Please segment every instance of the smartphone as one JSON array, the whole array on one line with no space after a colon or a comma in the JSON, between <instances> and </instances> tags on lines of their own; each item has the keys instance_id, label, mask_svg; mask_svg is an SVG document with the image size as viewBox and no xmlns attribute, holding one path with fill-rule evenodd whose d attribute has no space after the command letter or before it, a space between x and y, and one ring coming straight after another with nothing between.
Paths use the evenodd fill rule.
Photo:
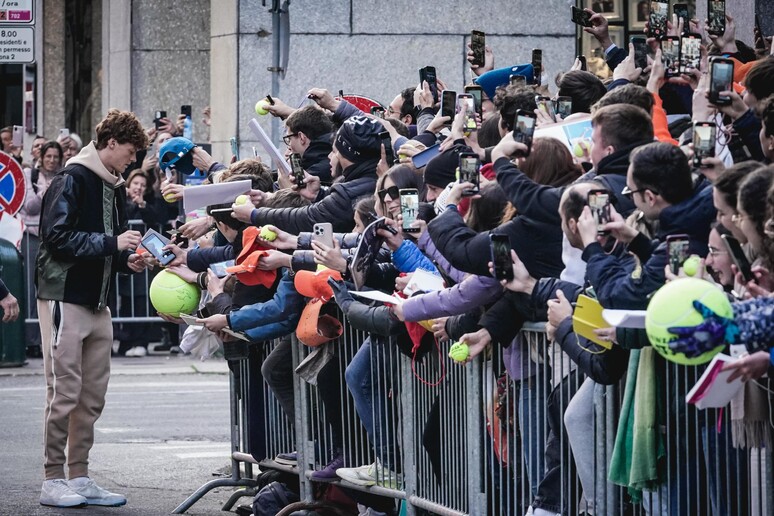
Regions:
<instances>
[{"instance_id":1,"label":"smartphone","mask_svg":"<svg viewBox=\"0 0 774 516\"><path fill-rule=\"evenodd\" d=\"M525 110L518 110L513 125L513 137L515 141L525 144L528 148L525 156L529 155L531 148L534 133L536 118L535 114Z\"/></svg>"},{"instance_id":2,"label":"smartphone","mask_svg":"<svg viewBox=\"0 0 774 516\"><path fill-rule=\"evenodd\" d=\"M403 232L410 233L419 232L420 228L411 227L414 221L416 221L419 204L419 197L416 189L402 189L399 191L400 197L400 204L402 219L402 228Z\"/></svg>"},{"instance_id":3,"label":"smartphone","mask_svg":"<svg viewBox=\"0 0 774 516\"><path fill-rule=\"evenodd\" d=\"M742 139L737 135L733 135L728 144L728 148L733 160L734 164L736 164L752 160L752 156L748 148Z\"/></svg>"},{"instance_id":4,"label":"smartphone","mask_svg":"<svg viewBox=\"0 0 774 516\"><path fill-rule=\"evenodd\" d=\"M726 18L725 13L725 0L709 0L707 12L708 14L709 26L708 33L715 35L722 35L725 31Z\"/></svg>"},{"instance_id":5,"label":"smartphone","mask_svg":"<svg viewBox=\"0 0 774 516\"><path fill-rule=\"evenodd\" d=\"M482 106L483 98L483 90L481 86L475 85L469 85L464 87L464 92L472 96L474 100L477 113L481 116L483 116Z\"/></svg>"},{"instance_id":6,"label":"smartphone","mask_svg":"<svg viewBox=\"0 0 774 516\"><path fill-rule=\"evenodd\" d=\"M154 125L157 131L160 129L160 120L167 117L167 115L166 111L160 110L156 110L155 113L154 121Z\"/></svg>"},{"instance_id":7,"label":"smartphone","mask_svg":"<svg viewBox=\"0 0 774 516\"><path fill-rule=\"evenodd\" d=\"M532 62L534 77L534 83L536 87L539 87L541 84L543 69L542 62L542 49L532 49Z\"/></svg>"},{"instance_id":8,"label":"smartphone","mask_svg":"<svg viewBox=\"0 0 774 516\"><path fill-rule=\"evenodd\" d=\"M59 134L58 139L62 139L67 138L71 135L70 134L69 128L62 128L59 130Z\"/></svg>"},{"instance_id":9,"label":"smartphone","mask_svg":"<svg viewBox=\"0 0 774 516\"><path fill-rule=\"evenodd\" d=\"M734 237L730 235L721 235L731 258L746 283L750 281L754 281L755 277L751 270L751 265L738 240Z\"/></svg>"},{"instance_id":10,"label":"smartphone","mask_svg":"<svg viewBox=\"0 0 774 516\"><path fill-rule=\"evenodd\" d=\"M370 113L375 116L379 118L384 118L385 109L383 107L379 106L372 106L370 110Z\"/></svg>"},{"instance_id":11,"label":"smartphone","mask_svg":"<svg viewBox=\"0 0 774 516\"><path fill-rule=\"evenodd\" d=\"M587 202L597 226L597 233L604 236L609 232L603 229L605 225L611 221L611 211L610 195L608 191L604 189L590 190L587 196Z\"/></svg>"},{"instance_id":12,"label":"smartphone","mask_svg":"<svg viewBox=\"0 0 774 516\"><path fill-rule=\"evenodd\" d=\"M420 69L419 72L420 84L426 81L428 84L433 97L433 102L436 103L439 101L437 84L436 71L435 67L431 66L427 66Z\"/></svg>"},{"instance_id":13,"label":"smartphone","mask_svg":"<svg viewBox=\"0 0 774 516\"><path fill-rule=\"evenodd\" d=\"M630 37L630 43L633 45L635 54L635 67L638 67L644 70L648 64L647 59L648 47L645 38L640 36Z\"/></svg>"},{"instance_id":14,"label":"smartphone","mask_svg":"<svg viewBox=\"0 0 774 516\"><path fill-rule=\"evenodd\" d=\"M706 157L714 157L715 153L716 131L716 126L714 122L695 122L693 126L693 141L694 149L693 166L699 169L702 165L702 159Z\"/></svg>"},{"instance_id":15,"label":"smartphone","mask_svg":"<svg viewBox=\"0 0 774 516\"><path fill-rule=\"evenodd\" d=\"M192 117L192 109L191 105L182 105L180 109L180 113L190 118Z\"/></svg>"},{"instance_id":16,"label":"smartphone","mask_svg":"<svg viewBox=\"0 0 774 516\"><path fill-rule=\"evenodd\" d=\"M513 279L513 264L510 252L511 250L510 238L506 235L496 234L490 234L492 262L494 266L494 275L496 279L510 281Z\"/></svg>"},{"instance_id":17,"label":"smartphone","mask_svg":"<svg viewBox=\"0 0 774 516\"><path fill-rule=\"evenodd\" d=\"M296 153L292 153L290 156L291 173L294 179L294 182L300 190L306 186L305 181L305 174L303 168L301 164L301 156Z\"/></svg>"},{"instance_id":18,"label":"smartphone","mask_svg":"<svg viewBox=\"0 0 774 516\"><path fill-rule=\"evenodd\" d=\"M568 96L559 96L556 100L556 114L560 116L565 119L572 114L572 98Z\"/></svg>"},{"instance_id":19,"label":"smartphone","mask_svg":"<svg viewBox=\"0 0 774 516\"><path fill-rule=\"evenodd\" d=\"M678 235L670 235L666 237L669 265L673 274L677 275L680 268L688 257L689 255L689 237L685 234L680 234Z\"/></svg>"},{"instance_id":20,"label":"smartphone","mask_svg":"<svg viewBox=\"0 0 774 516\"><path fill-rule=\"evenodd\" d=\"M418 169L425 167L430 160L435 157L440 153L439 144L437 144L423 150L422 152L418 153L411 158L413 166Z\"/></svg>"},{"instance_id":21,"label":"smartphone","mask_svg":"<svg viewBox=\"0 0 774 516\"><path fill-rule=\"evenodd\" d=\"M666 36L661 40L662 56L662 60L664 65L666 77L674 77L679 75L680 53L680 38L675 36Z\"/></svg>"},{"instance_id":22,"label":"smartphone","mask_svg":"<svg viewBox=\"0 0 774 516\"><path fill-rule=\"evenodd\" d=\"M457 98L457 94L455 91L445 90L442 94L440 110L442 116L447 116L451 118L445 125L451 125L456 113Z\"/></svg>"},{"instance_id":23,"label":"smartphone","mask_svg":"<svg viewBox=\"0 0 774 516\"><path fill-rule=\"evenodd\" d=\"M459 181L472 183L474 187L463 191L463 196L472 196L478 194L480 190L479 185L479 181L480 159L477 153L473 153L463 152L459 154Z\"/></svg>"},{"instance_id":24,"label":"smartphone","mask_svg":"<svg viewBox=\"0 0 774 516\"><path fill-rule=\"evenodd\" d=\"M684 23L684 31L688 33L689 27L689 19L690 21L689 12L689 8L688 4L681 3L673 4L673 12L676 16L678 20L682 19Z\"/></svg>"},{"instance_id":25,"label":"smartphone","mask_svg":"<svg viewBox=\"0 0 774 516\"><path fill-rule=\"evenodd\" d=\"M536 102L538 109L542 111L551 118L552 122L556 122L556 115L552 98L545 96L536 96Z\"/></svg>"},{"instance_id":26,"label":"smartphone","mask_svg":"<svg viewBox=\"0 0 774 516\"><path fill-rule=\"evenodd\" d=\"M515 86L522 87L526 86L527 82L526 81L526 76L520 75L513 75L513 74L509 76L509 81L511 85Z\"/></svg>"},{"instance_id":27,"label":"smartphone","mask_svg":"<svg viewBox=\"0 0 774 516\"><path fill-rule=\"evenodd\" d=\"M23 145L23 140L24 126L18 126L14 125L12 132L12 146L20 149Z\"/></svg>"},{"instance_id":28,"label":"smartphone","mask_svg":"<svg viewBox=\"0 0 774 516\"><path fill-rule=\"evenodd\" d=\"M587 60L585 55L579 55L575 57L580 61L582 71L587 71Z\"/></svg>"},{"instance_id":29,"label":"smartphone","mask_svg":"<svg viewBox=\"0 0 774 516\"><path fill-rule=\"evenodd\" d=\"M471 50L473 54L473 61L471 61L471 65L476 66L484 66L485 62L485 33L481 31L473 30L471 32Z\"/></svg>"},{"instance_id":30,"label":"smartphone","mask_svg":"<svg viewBox=\"0 0 774 516\"><path fill-rule=\"evenodd\" d=\"M156 258L162 266L169 264L175 257L174 253L168 250L164 251L163 249L170 241L154 230L149 229L143 237L141 243L142 247L144 248Z\"/></svg>"},{"instance_id":31,"label":"smartphone","mask_svg":"<svg viewBox=\"0 0 774 516\"><path fill-rule=\"evenodd\" d=\"M709 100L712 104L719 105L729 105L731 102L731 98L727 96L721 96L721 92L728 92L733 91L734 63L732 60L718 56L714 56L709 59L710 71L710 79Z\"/></svg>"},{"instance_id":32,"label":"smartphone","mask_svg":"<svg viewBox=\"0 0 774 516\"><path fill-rule=\"evenodd\" d=\"M669 2L654 1L650 1L650 7L648 23L649 26L647 36L659 39L665 37L667 33L667 22L669 15Z\"/></svg>"},{"instance_id":33,"label":"smartphone","mask_svg":"<svg viewBox=\"0 0 774 516\"><path fill-rule=\"evenodd\" d=\"M234 137L236 136L230 138L230 143L232 155L235 157L238 162L239 158L239 147L237 137Z\"/></svg>"},{"instance_id":34,"label":"smartphone","mask_svg":"<svg viewBox=\"0 0 774 516\"><path fill-rule=\"evenodd\" d=\"M465 132L472 132L477 130L476 119L476 110L474 98L469 94L459 94L457 97L457 111L464 114L463 128Z\"/></svg>"},{"instance_id":35,"label":"smartphone","mask_svg":"<svg viewBox=\"0 0 774 516\"><path fill-rule=\"evenodd\" d=\"M593 25L590 19L592 15L588 12L583 9L579 8L575 6L572 6L572 16L571 21L576 24L585 27L592 27Z\"/></svg>"},{"instance_id":36,"label":"smartphone","mask_svg":"<svg viewBox=\"0 0 774 516\"><path fill-rule=\"evenodd\" d=\"M379 133L379 136L384 147L385 153L385 159L388 166L391 167L396 163L395 155L389 131L384 131Z\"/></svg>"},{"instance_id":37,"label":"smartphone","mask_svg":"<svg viewBox=\"0 0 774 516\"><path fill-rule=\"evenodd\" d=\"M700 68L701 54L701 35L693 33L685 33L681 36L680 45L680 54L678 72L681 74L688 74Z\"/></svg>"},{"instance_id":38,"label":"smartphone","mask_svg":"<svg viewBox=\"0 0 774 516\"><path fill-rule=\"evenodd\" d=\"M326 222L324 223L315 223L313 227L312 241L318 242L328 247L329 248L333 248L334 245L333 240L333 231L331 223Z\"/></svg>"},{"instance_id":39,"label":"smartphone","mask_svg":"<svg viewBox=\"0 0 774 516\"><path fill-rule=\"evenodd\" d=\"M209 267L218 278L222 278L228 275L226 269L235 265L235 260L229 260L227 261L219 262L210 264Z\"/></svg>"}]
</instances>

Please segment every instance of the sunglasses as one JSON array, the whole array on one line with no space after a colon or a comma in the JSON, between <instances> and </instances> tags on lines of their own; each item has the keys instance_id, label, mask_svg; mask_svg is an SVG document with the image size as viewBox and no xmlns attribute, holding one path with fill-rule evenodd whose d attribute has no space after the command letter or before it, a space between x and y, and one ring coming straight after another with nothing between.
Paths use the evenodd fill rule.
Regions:
<instances>
[{"instance_id":1,"label":"sunglasses","mask_svg":"<svg viewBox=\"0 0 774 516\"><path fill-rule=\"evenodd\" d=\"M397 186L392 186L386 189L379 190L377 194L381 202L385 202L385 198L388 193L392 200L396 200L400 198L399 189Z\"/></svg>"}]
</instances>

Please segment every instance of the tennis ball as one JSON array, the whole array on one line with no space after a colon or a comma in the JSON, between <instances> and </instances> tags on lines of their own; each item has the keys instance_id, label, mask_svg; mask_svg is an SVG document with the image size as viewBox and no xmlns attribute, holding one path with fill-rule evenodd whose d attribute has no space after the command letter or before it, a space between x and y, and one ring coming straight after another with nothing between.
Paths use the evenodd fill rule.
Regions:
<instances>
[{"instance_id":1,"label":"tennis ball","mask_svg":"<svg viewBox=\"0 0 774 516\"><path fill-rule=\"evenodd\" d=\"M667 330L671 327L689 327L701 324L704 320L702 316L693 306L693 301L698 300L722 317L733 318L733 309L725 294L710 282L690 277L673 280L660 288L652 298L648 306L645 320L646 332L651 343L658 353L668 360L683 365L698 365L710 361L712 357L723 349L724 345L719 346L696 357L690 358L681 353L674 353L668 345L677 337Z\"/></svg>"},{"instance_id":2,"label":"tennis ball","mask_svg":"<svg viewBox=\"0 0 774 516\"><path fill-rule=\"evenodd\" d=\"M691 255L683 264L683 269L686 275L691 276L695 276L699 269L701 265L701 258L695 255Z\"/></svg>"},{"instance_id":3,"label":"tennis ball","mask_svg":"<svg viewBox=\"0 0 774 516\"><path fill-rule=\"evenodd\" d=\"M237 196L234 202L234 204L238 205L242 205L247 203L249 199L250 198L246 195L242 194L242 195Z\"/></svg>"},{"instance_id":4,"label":"tennis ball","mask_svg":"<svg viewBox=\"0 0 774 516\"><path fill-rule=\"evenodd\" d=\"M255 110L256 114L261 115L265 115L269 113L268 106L269 108L270 104L267 99L262 99L257 102L255 106Z\"/></svg>"},{"instance_id":5,"label":"tennis ball","mask_svg":"<svg viewBox=\"0 0 774 516\"><path fill-rule=\"evenodd\" d=\"M468 358L469 354L469 348L467 344L460 342L455 342L450 348L448 355L451 359L457 362L464 362Z\"/></svg>"},{"instance_id":6,"label":"tennis ball","mask_svg":"<svg viewBox=\"0 0 774 516\"><path fill-rule=\"evenodd\" d=\"M163 196L163 197L166 202L170 203L174 203L178 200L177 199L174 193L169 193Z\"/></svg>"},{"instance_id":7,"label":"tennis ball","mask_svg":"<svg viewBox=\"0 0 774 516\"><path fill-rule=\"evenodd\" d=\"M277 233L271 230L266 227L262 227L259 233L260 238L261 238L268 241L272 241L276 240L277 236Z\"/></svg>"},{"instance_id":8,"label":"tennis ball","mask_svg":"<svg viewBox=\"0 0 774 516\"><path fill-rule=\"evenodd\" d=\"M182 313L189 314L195 310L198 306L201 293L199 287L193 284L188 283L184 280L175 274L165 270L163 270L152 280L149 291L149 296L152 304L156 310L160 313L177 317Z\"/></svg>"}]
</instances>

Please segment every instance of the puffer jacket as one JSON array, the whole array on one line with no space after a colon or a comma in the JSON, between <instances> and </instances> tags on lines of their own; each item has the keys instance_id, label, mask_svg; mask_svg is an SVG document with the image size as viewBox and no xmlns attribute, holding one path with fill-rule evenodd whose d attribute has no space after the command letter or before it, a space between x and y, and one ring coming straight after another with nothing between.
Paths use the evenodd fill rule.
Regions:
<instances>
[{"instance_id":1,"label":"puffer jacket","mask_svg":"<svg viewBox=\"0 0 774 516\"><path fill-rule=\"evenodd\" d=\"M493 302L502 295L502 287L496 278L471 275L460 283L445 289L413 296L406 300L403 304L403 313L405 321L420 321L462 314Z\"/></svg>"},{"instance_id":2,"label":"puffer jacket","mask_svg":"<svg viewBox=\"0 0 774 516\"><path fill-rule=\"evenodd\" d=\"M434 274L438 274L437 268L428 257L424 255L420 249L411 240L404 239L399 248L392 253L392 260L395 266L400 272L407 273L414 272L418 267Z\"/></svg>"},{"instance_id":3,"label":"puffer jacket","mask_svg":"<svg viewBox=\"0 0 774 516\"><path fill-rule=\"evenodd\" d=\"M36 264L36 281L39 299L54 300L101 309L107 307L108 293L117 272L134 273L126 266L131 251L118 251L118 236L127 229L126 196L123 179L107 170L99 158L95 145L93 141L76 156L70 159L67 166L54 177L43 198L40 223L40 247Z\"/></svg>"},{"instance_id":4,"label":"puffer jacket","mask_svg":"<svg viewBox=\"0 0 774 516\"><path fill-rule=\"evenodd\" d=\"M227 314L228 325L232 330L244 332L254 341L260 341L269 339L274 337L260 336L265 332L273 329L266 327L273 323L290 322L279 327L291 329L286 334L293 330L299 319L304 307L304 299L296 290L293 283L293 279L286 270L280 280L273 298L267 301L244 306Z\"/></svg>"},{"instance_id":5,"label":"puffer jacket","mask_svg":"<svg viewBox=\"0 0 774 516\"><path fill-rule=\"evenodd\" d=\"M330 161L328 157L332 149L331 140L331 134L326 134L311 141L308 148L306 149L301 157L301 164L303 169L310 174L319 177L322 182L329 183L332 178Z\"/></svg>"}]
</instances>

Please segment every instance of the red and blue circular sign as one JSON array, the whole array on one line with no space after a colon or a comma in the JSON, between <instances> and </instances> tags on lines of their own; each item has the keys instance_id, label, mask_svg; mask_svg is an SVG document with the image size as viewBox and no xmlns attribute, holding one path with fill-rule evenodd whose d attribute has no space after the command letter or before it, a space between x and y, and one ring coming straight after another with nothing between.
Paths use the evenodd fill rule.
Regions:
<instances>
[{"instance_id":1,"label":"red and blue circular sign","mask_svg":"<svg viewBox=\"0 0 774 516\"><path fill-rule=\"evenodd\" d=\"M18 162L11 156L3 152L0 152L0 213L6 213L12 216L16 214L21 208L23 204L26 192L25 177L22 169Z\"/></svg>"}]
</instances>

